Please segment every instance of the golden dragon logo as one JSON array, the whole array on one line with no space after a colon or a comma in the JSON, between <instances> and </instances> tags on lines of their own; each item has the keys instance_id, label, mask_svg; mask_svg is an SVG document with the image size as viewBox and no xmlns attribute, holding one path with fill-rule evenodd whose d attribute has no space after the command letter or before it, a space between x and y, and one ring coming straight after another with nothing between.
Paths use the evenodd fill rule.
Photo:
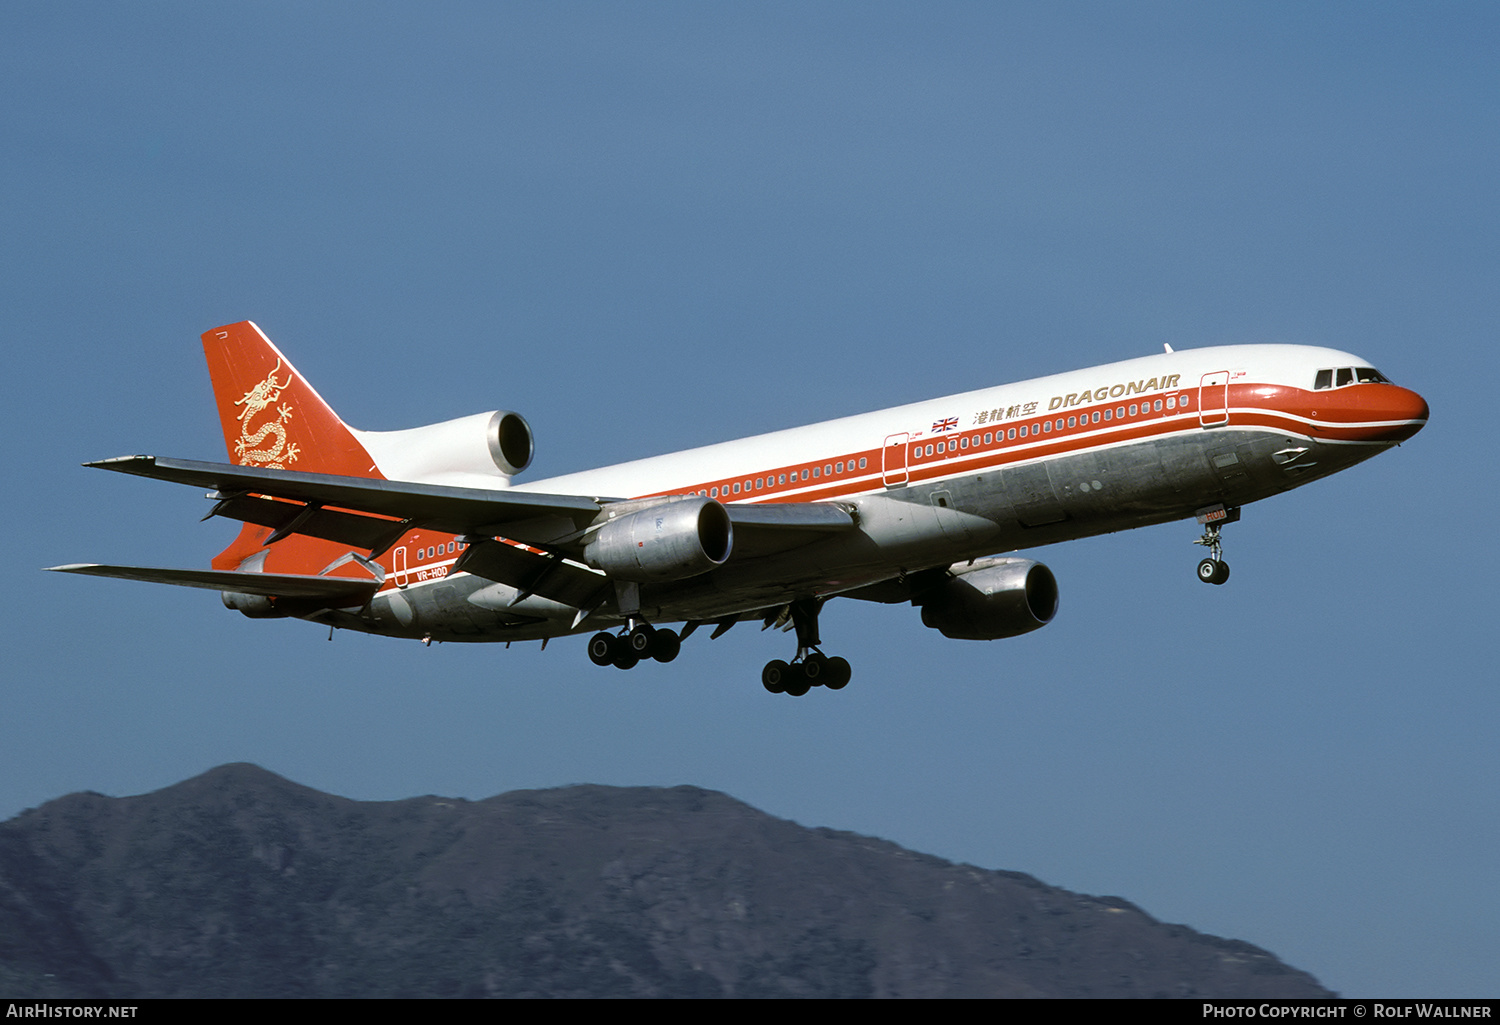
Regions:
<instances>
[{"instance_id":1,"label":"golden dragon logo","mask_svg":"<svg viewBox=\"0 0 1500 1025\"><path fill-rule=\"evenodd\" d=\"M275 377L283 362L278 357L278 362L266 379L259 383L234 404L246 407L237 418L241 424L241 433L235 444L235 452L242 465L252 465L281 469L298 458L299 450L295 443L288 444L285 423L292 419L293 413L289 405L281 404L277 409L277 417L264 423L252 434L249 422L279 400L282 392L291 384L293 377L289 370L285 381L278 382ZM261 446L269 437L274 439L271 443Z\"/></svg>"}]
</instances>

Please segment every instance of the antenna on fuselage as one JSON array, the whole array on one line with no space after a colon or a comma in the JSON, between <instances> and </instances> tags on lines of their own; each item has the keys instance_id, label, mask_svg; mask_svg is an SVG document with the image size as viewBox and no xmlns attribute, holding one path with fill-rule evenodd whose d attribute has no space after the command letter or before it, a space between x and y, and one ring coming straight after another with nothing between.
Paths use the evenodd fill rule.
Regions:
<instances>
[{"instance_id":1,"label":"antenna on fuselage","mask_svg":"<svg viewBox=\"0 0 1500 1025\"><path fill-rule=\"evenodd\" d=\"M1164 343L1164 352L1171 355L1174 351L1169 343Z\"/></svg>"}]
</instances>

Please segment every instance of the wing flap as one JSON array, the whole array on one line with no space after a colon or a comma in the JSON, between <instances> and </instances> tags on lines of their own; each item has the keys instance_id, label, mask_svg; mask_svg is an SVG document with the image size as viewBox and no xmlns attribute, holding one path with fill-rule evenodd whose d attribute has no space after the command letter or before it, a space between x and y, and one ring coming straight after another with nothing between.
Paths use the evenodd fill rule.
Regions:
<instances>
[{"instance_id":1,"label":"wing flap","mask_svg":"<svg viewBox=\"0 0 1500 1025\"><path fill-rule=\"evenodd\" d=\"M307 515L305 505L251 495L237 495L223 500L213 509L213 515L281 530L292 528L298 533L360 548L375 550L387 542L392 531L400 523L389 519L320 508Z\"/></svg>"},{"instance_id":2,"label":"wing flap","mask_svg":"<svg viewBox=\"0 0 1500 1025\"><path fill-rule=\"evenodd\" d=\"M326 600L337 607L363 603L373 595L380 585L377 581L323 576L187 569L176 569L88 564L70 564L46 568L50 571L63 572L285 598Z\"/></svg>"}]
</instances>

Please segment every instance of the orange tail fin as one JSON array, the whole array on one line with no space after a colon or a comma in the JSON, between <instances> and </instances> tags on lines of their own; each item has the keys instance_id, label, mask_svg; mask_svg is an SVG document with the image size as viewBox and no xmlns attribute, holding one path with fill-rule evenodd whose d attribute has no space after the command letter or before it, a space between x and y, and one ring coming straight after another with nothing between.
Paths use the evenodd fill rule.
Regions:
<instances>
[{"instance_id":1,"label":"orange tail fin","mask_svg":"<svg viewBox=\"0 0 1500 1025\"><path fill-rule=\"evenodd\" d=\"M245 321L212 329L201 336L230 461L237 464L369 478L383 478L366 449L320 396L254 323ZM313 574L343 551L341 547L312 537L291 536L267 550L263 544L272 529L246 522L237 538L211 562L215 569L248 569Z\"/></svg>"},{"instance_id":2,"label":"orange tail fin","mask_svg":"<svg viewBox=\"0 0 1500 1025\"><path fill-rule=\"evenodd\" d=\"M321 397L253 322L245 321L213 329L201 335L230 461L237 464L372 478L382 478L369 453Z\"/></svg>"}]
</instances>

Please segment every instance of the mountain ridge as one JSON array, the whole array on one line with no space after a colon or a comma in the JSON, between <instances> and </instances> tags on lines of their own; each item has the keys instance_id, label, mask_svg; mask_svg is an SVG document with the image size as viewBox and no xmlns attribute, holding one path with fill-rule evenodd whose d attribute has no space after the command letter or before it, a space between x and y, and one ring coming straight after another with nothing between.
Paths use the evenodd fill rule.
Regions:
<instances>
[{"instance_id":1,"label":"mountain ridge","mask_svg":"<svg viewBox=\"0 0 1500 1025\"><path fill-rule=\"evenodd\" d=\"M248 763L232 763L147 794L117 799L90 792L66 795L0 824L0 991L28 996L1037 996L1327 997L1333 994L1260 948L1158 921L1125 899L1075 894L1020 873L957 864L883 840L774 818L725 794L688 785L667 788L585 785L509 792L476 801L432 795L371 803L325 794Z\"/></svg>"}]
</instances>

